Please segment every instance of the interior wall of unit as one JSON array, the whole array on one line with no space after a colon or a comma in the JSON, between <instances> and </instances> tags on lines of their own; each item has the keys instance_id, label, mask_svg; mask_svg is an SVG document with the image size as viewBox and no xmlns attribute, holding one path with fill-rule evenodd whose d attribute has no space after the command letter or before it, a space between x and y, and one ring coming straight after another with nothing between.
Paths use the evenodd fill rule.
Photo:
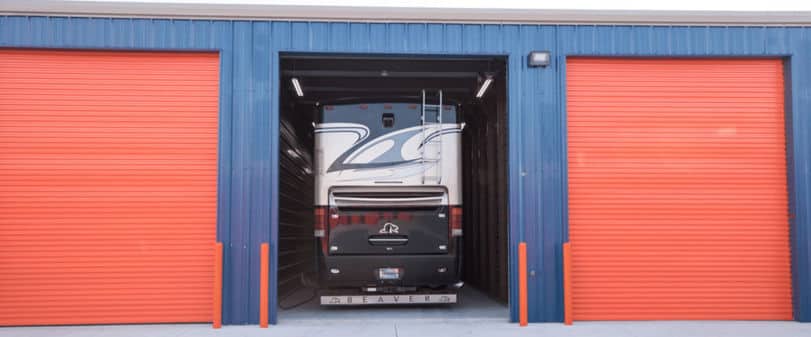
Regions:
<instances>
[{"instance_id":1,"label":"interior wall of unit","mask_svg":"<svg viewBox=\"0 0 811 337\"><path fill-rule=\"evenodd\" d=\"M507 145L507 107L505 81L503 76L495 80L484 99L477 103L462 106L466 125L463 134L463 278L469 286L473 286L486 293L491 297L503 303L508 303L508 236Z\"/></svg>"},{"instance_id":2,"label":"interior wall of unit","mask_svg":"<svg viewBox=\"0 0 811 337\"><path fill-rule=\"evenodd\" d=\"M315 271L315 240L313 234L313 206L314 190L313 163L312 110L305 106L290 103L280 107L279 186L279 241L278 296L280 305L285 306L286 300L304 288L304 275Z\"/></svg>"}]
</instances>

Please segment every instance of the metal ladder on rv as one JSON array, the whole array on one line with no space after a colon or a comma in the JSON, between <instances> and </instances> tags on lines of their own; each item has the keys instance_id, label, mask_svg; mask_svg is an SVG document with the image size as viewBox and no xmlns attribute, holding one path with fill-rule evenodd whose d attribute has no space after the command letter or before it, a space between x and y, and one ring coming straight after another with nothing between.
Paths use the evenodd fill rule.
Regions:
<instances>
[{"instance_id":1,"label":"metal ladder on rv","mask_svg":"<svg viewBox=\"0 0 811 337\"><path fill-rule=\"evenodd\" d=\"M423 88L422 93L421 125L422 139L422 145L420 149L421 160L423 165L429 167L423 170L422 184L432 183L437 184L441 184L442 176L442 139L441 135L442 127L443 91L438 89L436 95L432 98L438 98L438 104L428 104L429 97Z\"/></svg>"}]
</instances>

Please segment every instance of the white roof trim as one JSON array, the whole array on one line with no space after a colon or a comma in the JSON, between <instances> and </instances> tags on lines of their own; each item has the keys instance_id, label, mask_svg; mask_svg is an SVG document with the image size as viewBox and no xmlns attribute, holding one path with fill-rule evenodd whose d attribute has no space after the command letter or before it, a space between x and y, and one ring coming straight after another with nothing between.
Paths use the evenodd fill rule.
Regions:
<instances>
[{"instance_id":1,"label":"white roof trim","mask_svg":"<svg viewBox=\"0 0 811 337\"><path fill-rule=\"evenodd\" d=\"M784 11L766 12L744 11L681 11L637 10L565 10L440 8L362 7L336 6L307 6L244 4L155 3L116 2L104 1L76 1L30 0L24 1L0 0L0 14L9 15L112 17L228 19L240 19L323 21L478 23L577 24L587 25L596 24L682 25L736 25L811 26L811 11Z\"/></svg>"}]
</instances>

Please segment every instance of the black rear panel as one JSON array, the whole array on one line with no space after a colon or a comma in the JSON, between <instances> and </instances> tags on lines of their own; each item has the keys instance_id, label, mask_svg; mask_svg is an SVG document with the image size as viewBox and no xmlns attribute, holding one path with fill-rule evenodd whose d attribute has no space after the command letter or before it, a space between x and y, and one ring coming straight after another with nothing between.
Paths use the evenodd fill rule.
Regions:
<instances>
[{"instance_id":1,"label":"black rear panel","mask_svg":"<svg viewBox=\"0 0 811 337\"><path fill-rule=\"evenodd\" d=\"M450 248L449 244L449 215L447 206L431 206L427 207L401 208L369 208L351 207L339 208L335 207L330 210L329 249L329 255L385 255L408 254L446 254Z\"/></svg>"}]
</instances>

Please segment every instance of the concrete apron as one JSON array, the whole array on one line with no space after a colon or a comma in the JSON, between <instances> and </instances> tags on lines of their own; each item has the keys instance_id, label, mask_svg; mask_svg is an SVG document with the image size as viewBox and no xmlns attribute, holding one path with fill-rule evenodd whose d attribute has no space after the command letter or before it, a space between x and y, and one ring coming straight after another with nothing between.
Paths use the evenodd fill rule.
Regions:
<instances>
[{"instance_id":1,"label":"concrete apron","mask_svg":"<svg viewBox=\"0 0 811 337\"><path fill-rule=\"evenodd\" d=\"M541 323L522 328L515 324L497 320L463 319L458 318L444 319L437 317L383 322L356 320L318 322L312 319L289 319L267 329L262 329L257 326L227 326L217 330L206 324L174 324L87 326L33 327L0 328L0 336L29 337L62 336L91 337L100 336L133 337L151 336L155 337L208 336L283 336L370 337L487 336L511 336L600 337L673 337L677 336L694 337L788 337L811 336L811 324L792 322L748 321L724 321L586 322L577 322L572 326L555 323Z\"/></svg>"}]
</instances>

